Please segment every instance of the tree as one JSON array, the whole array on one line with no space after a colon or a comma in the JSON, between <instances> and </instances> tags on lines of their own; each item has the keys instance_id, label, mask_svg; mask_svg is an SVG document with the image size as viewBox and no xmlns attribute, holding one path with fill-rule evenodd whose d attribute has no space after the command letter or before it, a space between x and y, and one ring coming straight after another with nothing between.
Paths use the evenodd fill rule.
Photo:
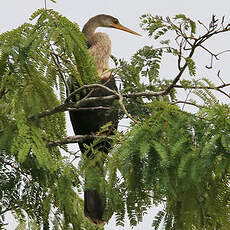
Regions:
<instances>
[{"instance_id":1,"label":"tree","mask_svg":"<svg viewBox=\"0 0 230 230\"><path fill-rule=\"evenodd\" d=\"M224 17L218 21L214 15L209 26L194 21L181 14L171 19L146 14L141 17L142 27L152 37L157 40L161 39L162 46L158 48L146 46L139 50L132 58L130 63L113 57L116 67L114 74L118 77L122 87L119 92L112 91L99 83L94 62L88 53L84 37L76 24L52 10L41 9L35 12L31 17L35 24L24 24L18 28L0 35L0 48L1 52L0 63L0 182L1 189L0 226L4 228L4 214L10 210L20 222L19 229L29 225L34 229L98 229L104 228L92 224L84 217L82 201L80 195L84 187L82 179L86 170L102 157L104 161L104 177L99 178L92 175L91 185L102 183L105 190L107 206L106 220L115 212L117 224L123 225L125 212L127 210L130 223L134 226L141 220L148 207L154 204L164 203L164 209L158 213L153 222L154 229L158 229L162 221L167 229L229 229L229 211L230 129L230 108L228 104L218 101L213 91L222 94L229 100L230 96L226 89L230 84L223 81L219 72L217 76L221 81L221 85L216 85L207 78L196 79L196 64L193 57L199 47L211 56L210 68L223 52L215 54L203 44L212 37L230 32L230 24L225 24ZM118 133L111 137L115 143L110 155L106 156L97 151L93 159L86 159L77 152L68 152L68 144L92 137L96 138L95 144L107 138L103 133L109 128L109 124L102 128L101 132L96 135L66 137L64 111L80 109L89 100L114 100L114 108L120 107L120 118L127 117L131 120L130 129L125 133ZM177 75L170 80L162 79L160 75L161 62L165 55L173 55L176 61ZM70 100L72 96L77 96L80 91L100 87L111 91L115 95L98 98L87 97L74 103ZM178 89L182 89L198 96L199 100L188 99L183 102L177 93ZM70 77L75 79L81 87L72 94L69 93L68 81ZM178 104L189 104L198 110L194 113L186 112ZM197 25L205 30L197 33Z\"/></svg>"}]
</instances>

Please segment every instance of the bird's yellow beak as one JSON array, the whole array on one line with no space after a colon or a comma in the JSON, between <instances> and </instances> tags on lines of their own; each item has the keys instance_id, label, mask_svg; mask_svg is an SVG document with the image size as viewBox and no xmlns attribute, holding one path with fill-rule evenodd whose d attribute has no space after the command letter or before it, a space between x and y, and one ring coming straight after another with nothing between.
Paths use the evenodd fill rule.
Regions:
<instances>
[{"instance_id":1,"label":"bird's yellow beak","mask_svg":"<svg viewBox=\"0 0 230 230\"><path fill-rule=\"evenodd\" d=\"M139 36L143 36L134 31L118 23L119 24L115 24L115 23L111 26L114 28L128 32Z\"/></svg>"}]
</instances>

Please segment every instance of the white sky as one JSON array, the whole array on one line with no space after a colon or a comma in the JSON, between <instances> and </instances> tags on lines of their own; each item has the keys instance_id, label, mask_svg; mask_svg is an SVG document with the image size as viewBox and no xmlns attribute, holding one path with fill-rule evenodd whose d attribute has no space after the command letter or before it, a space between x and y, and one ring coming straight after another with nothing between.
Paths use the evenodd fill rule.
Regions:
<instances>
[{"instance_id":1,"label":"white sky","mask_svg":"<svg viewBox=\"0 0 230 230\"><path fill-rule=\"evenodd\" d=\"M77 22L81 29L87 20L91 17L101 13L108 14L118 18L123 25L143 35L141 38L121 31L109 29L99 29L102 31L106 31L109 35L112 41L112 53L118 58L123 58L128 59L139 49L146 45L156 45L155 41L147 36L147 34L140 29L139 24L140 22L139 17L143 14L148 13L166 16L173 16L177 14L182 13L189 17L208 23L213 13L219 17L226 16L226 21L230 22L230 0L224 0L215 1L209 0L195 0L191 1L181 0L162 0L158 1L150 0L116 0L112 1L106 0L57 0L57 4L53 4L47 0L47 6L59 12L71 20ZM1 0L0 17L0 33L10 30L28 21L29 16L37 9L44 7L44 0ZM212 71L207 71L203 66L209 63L209 56L202 52L195 56L198 61L198 67L202 69L199 72L200 76L207 77L216 81L216 74L219 69L222 70L221 74L222 78L229 82L229 66L230 52L221 56L221 62L214 62L214 67ZM207 43L207 47L212 47L217 53L223 50L230 49L230 32L224 36L219 37ZM138 230L144 229L147 230L153 229L151 227L153 216L152 210L144 219L143 223L133 229ZM173 78L173 71L170 71L170 64L173 69L174 63L167 63L167 68L162 68L163 75ZM106 227L106 230L110 230L114 229L118 230L129 229L127 224L125 228L115 227L113 219ZM9 229L14 229L15 224L11 218ZM70 129L70 134L73 134Z\"/></svg>"}]
</instances>

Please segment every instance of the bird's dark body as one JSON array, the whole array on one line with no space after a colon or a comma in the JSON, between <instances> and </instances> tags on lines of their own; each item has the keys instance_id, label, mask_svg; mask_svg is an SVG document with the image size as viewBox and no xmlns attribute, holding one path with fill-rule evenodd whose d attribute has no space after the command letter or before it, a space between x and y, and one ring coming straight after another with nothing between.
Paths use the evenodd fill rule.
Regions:
<instances>
[{"instance_id":1,"label":"bird's dark body","mask_svg":"<svg viewBox=\"0 0 230 230\"><path fill-rule=\"evenodd\" d=\"M113 103L113 100L109 100L107 101L97 101L89 103L84 104L84 108L89 108L102 107L92 111L90 110L70 111L70 118L73 128L75 135L86 135L95 134L100 130L102 126L111 121L112 125L111 129L117 129L118 121L118 114L116 110L112 112L105 108L111 107ZM106 90L101 88L96 88L90 95L90 97L98 97L114 95ZM118 90L115 83L115 81L112 77L111 79L102 79L100 82L109 88L114 90ZM83 145L85 144L90 145L94 140L90 139L88 140L84 140L84 142L79 142L80 151L84 153L85 149ZM103 148L105 153L108 153L109 149L109 141L105 141L107 142L102 142L98 148L106 143L108 143ZM80 93L80 99L83 99L89 91L86 93Z\"/></svg>"},{"instance_id":2,"label":"bird's dark body","mask_svg":"<svg viewBox=\"0 0 230 230\"><path fill-rule=\"evenodd\" d=\"M112 112L108 110L102 109L113 105L113 101L109 101L100 101L92 103L88 103L84 105L85 108L100 107L100 106L104 108L100 109L94 110L93 111L87 110L74 111L70 111L70 118L73 128L75 135L82 135L95 134L100 130L102 126L111 121L112 125L110 135L113 133L113 130L117 129L118 121L118 114L116 110ZM101 196L97 190L84 190L84 212L87 217L93 222L97 224L104 222L103 217L105 209L105 200ZM111 144L109 140L105 140L94 146L99 150L107 154L111 148ZM111 93L106 90L101 88L98 88L89 96L94 97L98 97L111 95ZM108 80L101 80L101 83L113 90L117 90L115 80L112 78ZM83 154L85 151L85 144L89 146L95 140L89 139L78 143L81 151ZM80 93L80 99L84 98L89 92L85 93ZM89 157L91 154L90 150L86 156ZM87 178L85 178L86 182L87 184Z\"/></svg>"}]
</instances>

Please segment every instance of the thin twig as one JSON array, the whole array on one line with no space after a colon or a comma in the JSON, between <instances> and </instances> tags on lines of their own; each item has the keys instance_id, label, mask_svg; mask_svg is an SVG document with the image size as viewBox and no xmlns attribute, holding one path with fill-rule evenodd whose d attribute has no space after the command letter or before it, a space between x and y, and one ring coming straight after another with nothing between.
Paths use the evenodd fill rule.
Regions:
<instances>
[{"instance_id":1,"label":"thin twig","mask_svg":"<svg viewBox=\"0 0 230 230\"><path fill-rule=\"evenodd\" d=\"M207 31L208 33L209 31L209 29L199 20L198 19L198 23L202 25Z\"/></svg>"},{"instance_id":2,"label":"thin twig","mask_svg":"<svg viewBox=\"0 0 230 230\"><path fill-rule=\"evenodd\" d=\"M47 10L47 4L46 0L44 0L44 9Z\"/></svg>"},{"instance_id":3,"label":"thin twig","mask_svg":"<svg viewBox=\"0 0 230 230\"><path fill-rule=\"evenodd\" d=\"M225 84L225 83L220 76L220 69L217 74L217 76L223 84L224 86Z\"/></svg>"},{"instance_id":4,"label":"thin twig","mask_svg":"<svg viewBox=\"0 0 230 230\"><path fill-rule=\"evenodd\" d=\"M217 90L218 91L223 94L229 98L230 98L230 94L228 94L222 90L221 91L218 87Z\"/></svg>"},{"instance_id":5,"label":"thin twig","mask_svg":"<svg viewBox=\"0 0 230 230\"><path fill-rule=\"evenodd\" d=\"M217 87L203 86L186 86L186 88L193 89L210 89L215 90L223 88L230 86L230 83L226 84L224 83L223 85L215 86ZM174 85L175 88L184 88L184 86L180 85Z\"/></svg>"},{"instance_id":6,"label":"thin twig","mask_svg":"<svg viewBox=\"0 0 230 230\"><path fill-rule=\"evenodd\" d=\"M61 70L61 66L58 56L54 54L56 53L52 52L51 51L51 56L53 60L55 65L57 66L57 70L66 88L67 92L68 95L69 93L69 88L66 82L64 75Z\"/></svg>"},{"instance_id":7,"label":"thin twig","mask_svg":"<svg viewBox=\"0 0 230 230\"><path fill-rule=\"evenodd\" d=\"M114 93L115 91L101 84L91 84L89 85L85 85L75 90L66 98L65 102L69 102L72 97L76 94L84 90L85 89L89 89L102 88L115 95L117 94Z\"/></svg>"},{"instance_id":8,"label":"thin twig","mask_svg":"<svg viewBox=\"0 0 230 230\"><path fill-rule=\"evenodd\" d=\"M92 84L90 85L85 85L79 88L70 94L69 97L67 97L66 101L69 101L71 97L80 91L82 91L84 89L90 88L94 88L98 87L106 90L119 98L119 103L124 112L127 116L128 117L133 121L138 124L141 123L135 119L130 115L132 114L129 114L123 103L123 96L116 91L111 89L104 85L98 84ZM85 100L84 98L81 100Z\"/></svg>"},{"instance_id":9,"label":"thin twig","mask_svg":"<svg viewBox=\"0 0 230 230\"><path fill-rule=\"evenodd\" d=\"M67 108L68 111L91 111L104 110L108 110L111 108L109 107L98 106L96 107L88 107L74 108Z\"/></svg>"},{"instance_id":10,"label":"thin twig","mask_svg":"<svg viewBox=\"0 0 230 230\"><path fill-rule=\"evenodd\" d=\"M131 116L131 114L129 114L125 107L123 103L123 96L121 94L117 94L119 95L119 103L124 112L127 116L129 118L137 124L139 124L142 122L138 121Z\"/></svg>"},{"instance_id":11,"label":"thin twig","mask_svg":"<svg viewBox=\"0 0 230 230\"><path fill-rule=\"evenodd\" d=\"M194 106L200 108L208 108L205 106L197 105L197 104L187 101L177 101L175 102L174 102L169 103L173 105L176 104L186 104Z\"/></svg>"},{"instance_id":12,"label":"thin twig","mask_svg":"<svg viewBox=\"0 0 230 230\"><path fill-rule=\"evenodd\" d=\"M185 105L188 99L190 94L191 94L192 90L191 88L186 96L185 101L185 102L182 107L182 110L184 110Z\"/></svg>"}]
</instances>

